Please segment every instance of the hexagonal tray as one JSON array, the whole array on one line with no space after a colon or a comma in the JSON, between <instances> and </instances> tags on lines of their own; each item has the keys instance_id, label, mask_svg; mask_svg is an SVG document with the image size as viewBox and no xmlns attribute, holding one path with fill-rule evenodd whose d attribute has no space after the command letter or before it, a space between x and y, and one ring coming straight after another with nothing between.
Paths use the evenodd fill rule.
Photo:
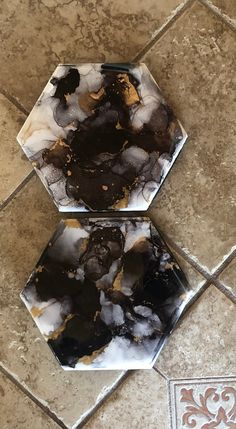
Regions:
<instances>
[{"instance_id":1,"label":"hexagonal tray","mask_svg":"<svg viewBox=\"0 0 236 429\"><path fill-rule=\"evenodd\" d=\"M157 355L191 297L192 292L184 274L149 219L145 218L111 218L109 219L71 219L60 222L54 235L48 244L22 292L21 297L58 360L64 369L88 370L97 369L131 369L152 367Z\"/></svg>"},{"instance_id":2,"label":"hexagonal tray","mask_svg":"<svg viewBox=\"0 0 236 429\"><path fill-rule=\"evenodd\" d=\"M60 211L105 211L109 210L128 211L147 210L188 136L165 101L156 83L145 65L141 64L99 64L59 65L56 69L24 124L17 137L19 143L36 170Z\"/></svg>"}]
</instances>

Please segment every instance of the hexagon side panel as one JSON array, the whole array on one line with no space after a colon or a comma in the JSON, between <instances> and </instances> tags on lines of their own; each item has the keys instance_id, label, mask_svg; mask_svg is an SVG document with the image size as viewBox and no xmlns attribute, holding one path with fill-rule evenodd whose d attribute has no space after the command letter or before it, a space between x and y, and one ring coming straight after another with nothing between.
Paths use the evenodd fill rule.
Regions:
<instances>
[{"instance_id":1,"label":"hexagon side panel","mask_svg":"<svg viewBox=\"0 0 236 429\"><path fill-rule=\"evenodd\" d=\"M164 99L157 84L144 63L136 64L89 63L76 65L58 65L45 87L19 133L17 139L60 211L64 212L109 211L142 211L147 210L186 140L187 134Z\"/></svg>"},{"instance_id":2,"label":"hexagon side panel","mask_svg":"<svg viewBox=\"0 0 236 429\"><path fill-rule=\"evenodd\" d=\"M21 295L22 299L59 362L64 369L84 370L103 369L132 369L151 368L166 339L192 296L192 291L184 274L155 228L148 218L123 218L87 219L70 219L60 222L52 238L42 254Z\"/></svg>"}]
</instances>

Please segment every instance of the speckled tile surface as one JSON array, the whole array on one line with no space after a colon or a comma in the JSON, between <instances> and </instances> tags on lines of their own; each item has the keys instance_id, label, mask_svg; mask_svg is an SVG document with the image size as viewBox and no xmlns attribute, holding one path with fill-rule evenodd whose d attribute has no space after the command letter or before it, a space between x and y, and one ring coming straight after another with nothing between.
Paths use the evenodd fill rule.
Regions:
<instances>
[{"instance_id":1,"label":"speckled tile surface","mask_svg":"<svg viewBox=\"0 0 236 429\"><path fill-rule=\"evenodd\" d=\"M236 108L235 90L236 80L234 71L236 64L236 38L234 32L203 6L197 2L185 13L157 43L144 59L186 128L189 138L173 169L153 203L150 212L151 218L179 244L189 254L211 273L222 261L224 256L229 254L236 241L236 229L235 220L236 210L234 199L236 182L235 177L234 159L236 155L235 137L236 129L234 117Z\"/></svg>"},{"instance_id":2,"label":"speckled tile surface","mask_svg":"<svg viewBox=\"0 0 236 429\"><path fill-rule=\"evenodd\" d=\"M171 379L204 377L227 376L235 375L236 371L236 364L235 360L236 348L235 338L236 334L236 305L230 300L220 291L211 285L192 306L185 315L185 317L179 324L162 353L156 362L155 366Z\"/></svg>"},{"instance_id":3,"label":"speckled tile surface","mask_svg":"<svg viewBox=\"0 0 236 429\"><path fill-rule=\"evenodd\" d=\"M16 133L18 132L23 124L25 117L4 95L0 94L0 125L1 141L0 164L0 204L9 197L9 196L27 175L31 171L31 167L28 161L22 152L17 146L15 140Z\"/></svg>"},{"instance_id":4,"label":"speckled tile surface","mask_svg":"<svg viewBox=\"0 0 236 429\"><path fill-rule=\"evenodd\" d=\"M0 368L12 375L12 382L2 374L0 380L0 404L1 426L5 429L52 428L75 429L85 427L89 429L131 428L140 429L191 429L195 423L195 429L235 429L236 368L235 364L236 304L210 282L221 282L222 290L236 295L235 278L235 261L227 262L226 256L230 255L236 243L235 182L235 142L236 84L235 73L236 59L235 2L231 0L192 1L170 0L139 2L135 0L117 2L73 0L8 1L4 0L0 4L1 26L1 66L0 87L9 98L0 95L0 128L1 132L0 177L0 201L10 198L0 216ZM162 375L154 369L133 372L119 385L115 384L124 374L120 371L77 373L65 372L58 365L20 299L19 294L60 218L59 214L39 180L34 177L16 189L31 169L14 139L24 119L18 107L23 106L30 111L51 73L60 62L107 61L131 61L141 51L146 53L139 58L147 64L160 85L162 92L187 131L189 138L173 169L168 176L149 213L153 220L169 238L176 258L198 298L186 313L168 341L155 365ZM212 274L218 266L221 273L216 280Z\"/></svg>"},{"instance_id":5,"label":"speckled tile surface","mask_svg":"<svg viewBox=\"0 0 236 429\"><path fill-rule=\"evenodd\" d=\"M1 429L8 429L12 428L21 429L32 429L34 426L36 429L35 421L37 425L37 428L52 429L59 429L59 425L58 425L51 419L32 401L22 394L22 392L10 381L4 375L0 374L0 391L1 413Z\"/></svg>"},{"instance_id":6,"label":"speckled tile surface","mask_svg":"<svg viewBox=\"0 0 236 429\"><path fill-rule=\"evenodd\" d=\"M158 428L165 429L169 429L168 414L168 408L167 403L168 399L167 388L167 381L153 369L145 371L138 371L130 375L129 377L117 391L111 395L110 399L106 402L85 426L86 429L113 429L114 427L117 429L132 429L143 428L154 429Z\"/></svg>"},{"instance_id":7,"label":"speckled tile surface","mask_svg":"<svg viewBox=\"0 0 236 429\"><path fill-rule=\"evenodd\" d=\"M131 0L127 4L125 0L116 1L112 0L92 1L77 0L68 1L44 0L40 1L22 0L10 2L5 0L0 5L1 27L1 42L0 54L3 59L1 70L0 85L20 100L26 108L32 107L48 78L57 64L61 62L67 63L97 60L122 61L130 60L145 44L179 5L182 0L162 0L157 2L153 0L148 0L144 3Z\"/></svg>"}]
</instances>

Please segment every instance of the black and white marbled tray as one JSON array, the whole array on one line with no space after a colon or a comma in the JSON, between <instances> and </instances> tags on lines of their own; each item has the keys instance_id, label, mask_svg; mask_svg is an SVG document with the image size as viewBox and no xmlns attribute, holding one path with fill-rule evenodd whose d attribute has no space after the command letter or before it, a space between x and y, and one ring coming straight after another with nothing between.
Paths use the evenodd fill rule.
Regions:
<instances>
[{"instance_id":1,"label":"black and white marbled tray","mask_svg":"<svg viewBox=\"0 0 236 429\"><path fill-rule=\"evenodd\" d=\"M188 136L163 97L158 86L151 75L145 64L96 64L90 63L77 65L61 65L57 67L25 122L17 137L19 142L60 211L101 211L113 210L120 211L143 211L147 209L156 194Z\"/></svg>"},{"instance_id":2,"label":"black and white marbled tray","mask_svg":"<svg viewBox=\"0 0 236 429\"><path fill-rule=\"evenodd\" d=\"M86 370L99 369L131 369L152 367L157 356L166 338L169 334L192 296L192 292L183 272L148 218L109 218L105 219L71 219L60 222L55 233L40 258L22 293L21 297L46 340L64 369Z\"/></svg>"}]
</instances>

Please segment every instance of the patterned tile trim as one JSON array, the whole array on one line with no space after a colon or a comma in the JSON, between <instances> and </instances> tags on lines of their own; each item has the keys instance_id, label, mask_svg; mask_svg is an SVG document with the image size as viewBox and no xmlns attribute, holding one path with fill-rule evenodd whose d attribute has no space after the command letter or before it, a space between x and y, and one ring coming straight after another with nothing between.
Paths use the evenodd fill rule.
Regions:
<instances>
[{"instance_id":1,"label":"patterned tile trim","mask_svg":"<svg viewBox=\"0 0 236 429\"><path fill-rule=\"evenodd\" d=\"M236 377L219 377L217 378L212 378L185 380L171 380L169 385L171 424L171 429L236 429Z\"/></svg>"}]
</instances>

